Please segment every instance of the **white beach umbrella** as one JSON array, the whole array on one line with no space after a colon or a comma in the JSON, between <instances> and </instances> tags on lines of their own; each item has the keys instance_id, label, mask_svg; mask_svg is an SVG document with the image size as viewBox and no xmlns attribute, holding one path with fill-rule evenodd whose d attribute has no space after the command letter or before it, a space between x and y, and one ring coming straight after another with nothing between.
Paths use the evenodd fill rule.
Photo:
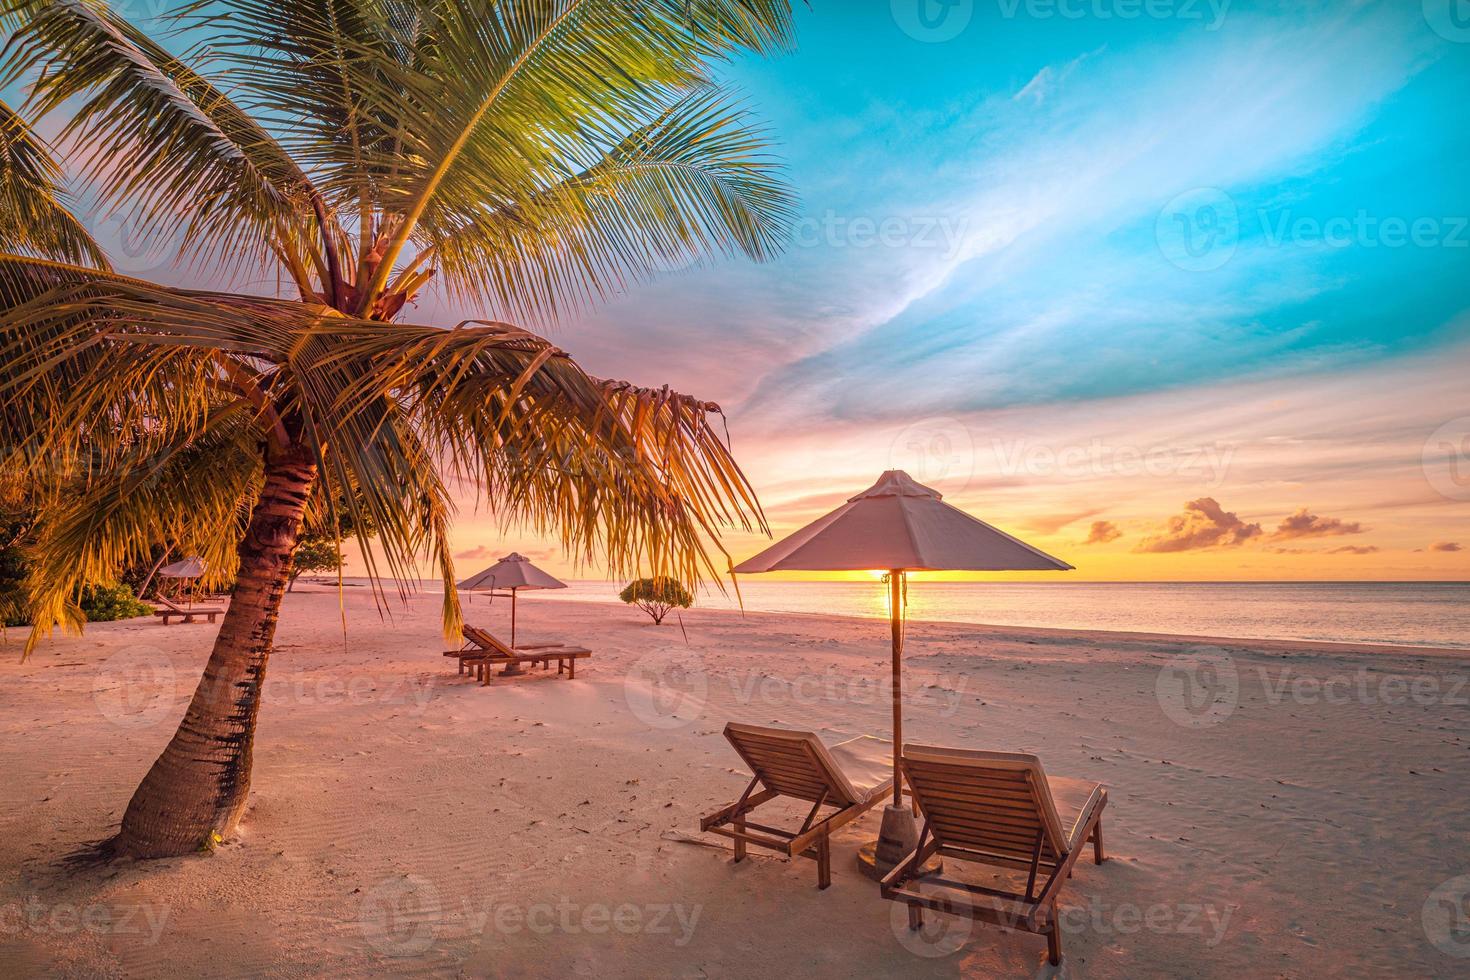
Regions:
<instances>
[{"instance_id":1,"label":"white beach umbrella","mask_svg":"<svg viewBox=\"0 0 1470 980\"><path fill-rule=\"evenodd\" d=\"M889 592L892 646L892 684L894 803L885 810L881 839L862 854L866 870L886 871L918 844L913 817L903 806L899 765L902 743L902 686L903 608L906 596L906 573L916 571L1072 570L1071 566L946 503L939 492L918 483L901 470L889 470L871 488L849 499L844 505L733 568L736 573L787 571L884 571Z\"/></svg>"},{"instance_id":2,"label":"white beach umbrella","mask_svg":"<svg viewBox=\"0 0 1470 980\"><path fill-rule=\"evenodd\" d=\"M157 574L165 578L178 579L196 579L202 576L207 570L207 564L201 557L192 556L159 568Z\"/></svg>"},{"instance_id":3,"label":"white beach umbrella","mask_svg":"<svg viewBox=\"0 0 1470 980\"><path fill-rule=\"evenodd\" d=\"M510 646L515 647L516 617L516 594L522 590L565 589L567 585L540 569L519 553L511 553L486 569L458 583L457 587L460 591L508 595L511 600L511 633Z\"/></svg>"}]
</instances>

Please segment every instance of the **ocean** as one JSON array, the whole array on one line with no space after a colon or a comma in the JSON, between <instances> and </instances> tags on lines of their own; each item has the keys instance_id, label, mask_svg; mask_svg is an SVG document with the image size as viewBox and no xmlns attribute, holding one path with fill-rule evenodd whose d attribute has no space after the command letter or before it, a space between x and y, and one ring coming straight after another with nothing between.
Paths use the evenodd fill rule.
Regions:
<instances>
[{"instance_id":1,"label":"ocean","mask_svg":"<svg viewBox=\"0 0 1470 980\"><path fill-rule=\"evenodd\" d=\"M1309 640L1410 645L1470 649L1470 583L989 583L919 582L909 584L909 621L936 621L1074 629L1169 633L1240 638ZM741 579L741 592L746 610L756 611L831 614L887 618L886 589L878 582L782 582ZM572 581L567 590L526 595L526 601L614 601L620 585L602 581ZM698 595L697 606L737 609L735 594L707 590Z\"/></svg>"}]
</instances>

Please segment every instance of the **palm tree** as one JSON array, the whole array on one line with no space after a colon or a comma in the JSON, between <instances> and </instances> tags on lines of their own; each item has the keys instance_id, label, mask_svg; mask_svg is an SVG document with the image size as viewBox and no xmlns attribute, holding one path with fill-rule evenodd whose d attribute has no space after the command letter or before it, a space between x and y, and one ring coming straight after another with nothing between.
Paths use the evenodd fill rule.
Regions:
<instances>
[{"instance_id":1,"label":"palm tree","mask_svg":"<svg viewBox=\"0 0 1470 980\"><path fill-rule=\"evenodd\" d=\"M0 203L27 234L5 233L0 263L0 440L14 447L15 471L47 496L27 592L38 637L56 624L76 626L75 591L166 541L182 543L238 582L200 683L177 731L136 791L108 851L142 858L190 853L231 836L247 802L260 693L293 551L307 510L376 529L376 544L360 541L370 576L403 579L429 561L445 581L445 632L460 626L447 541L456 486L468 487L504 519L557 535L568 552L631 574L714 575L721 528L765 526L753 493L710 422L719 407L683 394L591 379L564 353L508 318L555 319L674 263L727 253L765 259L780 248L792 208L760 133L714 80L724 60L787 47L793 28L789 3L760 0L213 0L186 8L178 42L208 37L177 55L95 0L11 0L5 80L31 84L27 114L69 113L60 137L100 201L161 240L176 240L194 268L278 277L279 296L180 288L114 274L35 197ZM484 303L486 316L445 329L396 321L429 283L453 301ZM57 202L55 175L42 166L38 194Z\"/></svg>"}]
</instances>

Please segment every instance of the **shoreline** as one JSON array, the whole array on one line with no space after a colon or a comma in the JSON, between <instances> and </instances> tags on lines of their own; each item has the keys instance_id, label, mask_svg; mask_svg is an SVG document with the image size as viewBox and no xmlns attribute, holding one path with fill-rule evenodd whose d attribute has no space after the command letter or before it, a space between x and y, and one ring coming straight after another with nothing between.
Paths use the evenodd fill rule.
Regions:
<instances>
[{"instance_id":1,"label":"shoreline","mask_svg":"<svg viewBox=\"0 0 1470 980\"><path fill-rule=\"evenodd\" d=\"M908 628L953 629L968 632L983 630L999 639L1009 636L1034 637L1047 640L1067 639L1082 643L1150 644L1164 646L1183 644L1236 647L1269 653L1320 653L1331 656L1384 656L1408 658L1446 658L1470 661L1470 647L1440 647L1388 643L1216 636L1142 631L1085 630L1060 627L1023 626L970 621L909 619ZM881 617L831 613L701 608L696 606L686 613L735 616L743 618L764 617L799 617L805 619L887 624L887 620ZM582 599L559 599L549 596L543 601L618 609L626 608L619 602Z\"/></svg>"}]
</instances>

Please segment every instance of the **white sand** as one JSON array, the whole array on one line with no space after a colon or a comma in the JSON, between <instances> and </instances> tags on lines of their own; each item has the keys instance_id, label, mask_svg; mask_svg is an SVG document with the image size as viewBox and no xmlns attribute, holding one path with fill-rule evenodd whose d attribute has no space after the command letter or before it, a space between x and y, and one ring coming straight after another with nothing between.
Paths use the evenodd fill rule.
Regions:
<instances>
[{"instance_id":1,"label":"white sand","mask_svg":"<svg viewBox=\"0 0 1470 980\"><path fill-rule=\"evenodd\" d=\"M200 671L214 628L136 622L93 626L83 638L56 638L22 665L13 646L0 661L0 974L282 976L408 974L495 976L1049 975L1042 939L980 927L916 936L852 865L856 848L877 832L876 811L836 837L833 888L819 893L810 861L788 863L760 852L736 868L716 837L696 844L698 815L737 796L745 781L719 730L728 719L811 728L827 737L888 731L886 627L875 621L694 611L660 629L625 607L531 599L521 604L523 639L568 638L596 649L573 683L540 674L477 688L440 655L436 599L424 596L382 623L364 591L349 589L345 643L334 593L294 594L286 603L257 742L253 804L241 838L212 856L67 871L57 859L114 828L131 791L172 731ZM1038 752L1052 773L1103 780L1110 788L1105 866L1084 861L1067 887L1063 974L1078 976L1462 975L1470 964L1469 879L1470 813L1466 805L1470 658L1453 654L1238 642L1216 646L1175 638L914 624L909 631L907 734L911 741ZM1225 681L1200 717L1183 710L1178 653L1203 654ZM499 624L509 610L475 603L473 620Z\"/></svg>"}]
</instances>

